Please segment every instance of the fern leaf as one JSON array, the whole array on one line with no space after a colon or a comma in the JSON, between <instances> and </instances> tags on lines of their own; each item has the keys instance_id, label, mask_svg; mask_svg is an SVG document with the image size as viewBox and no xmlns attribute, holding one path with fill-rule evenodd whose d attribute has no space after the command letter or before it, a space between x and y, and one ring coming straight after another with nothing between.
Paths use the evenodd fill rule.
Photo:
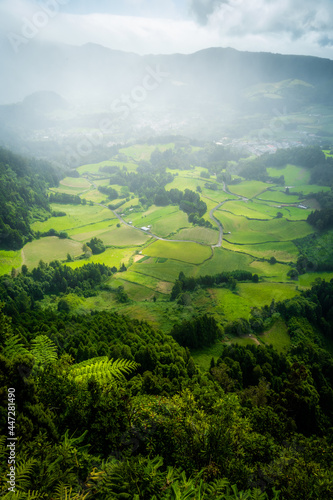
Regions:
<instances>
[{"instance_id":1,"label":"fern leaf","mask_svg":"<svg viewBox=\"0 0 333 500\"><path fill-rule=\"evenodd\" d=\"M120 359L115 360L117 361L110 360L106 357L102 357L98 358L94 358L88 361L85 361L72 366L68 377L78 383L84 382L93 377L102 385L113 384L124 376L124 374L128 374L136 368L137 368L138 364L132 361Z\"/></svg>"},{"instance_id":2,"label":"fern leaf","mask_svg":"<svg viewBox=\"0 0 333 500\"><path fill-rule=\"evenodd\" d=\"M11 359L15 357L17 355L25 354L29 354L29 351L25 348L23 343L21 343L21 339L19 335L13 335L6 340L4 349L3 350L3 355L8 358Z\"/></svg>"},{"instance_id":3,"label":"fern leaf","mask_svg":"<svg viewBox=\"0 0 333 500\"><path fill-rule=\"evenodd\" d=\"M38 335L32 342L32 347L31 352L35 359L36 366L42 367L53 362L57 360L57 347L51 339L44 335Z\"/></svg>"}]
</instances>

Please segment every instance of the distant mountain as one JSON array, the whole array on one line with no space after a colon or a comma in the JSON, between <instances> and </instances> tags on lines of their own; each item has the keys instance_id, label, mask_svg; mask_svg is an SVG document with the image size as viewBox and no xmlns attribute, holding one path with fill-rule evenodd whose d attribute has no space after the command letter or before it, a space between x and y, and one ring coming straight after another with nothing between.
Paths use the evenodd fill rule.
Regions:
<instances>
[{"instance_id":1,"label":"distant mountain","mask_svg":"<svg viewBox=\"0 0 333 500\"><path fill-rule=\"evenodd\" d=\"M289 112L300 111L311 105L323 104L327 106L333 105L333 61L316 57L265 53L242 52L229 48L213 48L202 50L193 54L151 55L142 56L110 49L94 44L89 44L79 47L65 45L43 44L31 41L15 55L0 45L0 55L2 62L2 77L0 86L0 141L2 136L16 137L18 130L26 130L25 139L33 130L51 128L61 131L62 137L70 130L81 128L100 128L101 120L106 118L112 122L109 139L136 136L139 129L148 134L171 132L210 137L215 133L229 135L238 127L238 135L246 134L248 130L262 127L263 116L273 116L277 105L281 108L285 106ZM245 115L255 117L245 122Z\"/></svg>"},{"instance_id":2,"label":"distant mountain","mask_svg":"<svg viewBox=\"0 0 333 500\"><path fill-rule=\"evenodd\" d=\"M147 66L154 70L159 66L169 77L162 77L161 82L169 81L175 93L184 94L182 87L186 86L193 90L200 90L205 96L213 92L214 98L223 99L223 93L234 94L247 87L261 83L276 82L293 79L301 80L316 86L333 80L333 61L316 57L283 55L279 54L242 52L229 48L210 48L188 55L177 54L171 55L150 55L144 56L113 50L94 44L89 44L79 47L65 45L41 44L31 41L27 46L21 48L17 55L2 53L2 78L0 82L0 105L16 102L37 91L54 91L70 102L101 102L119 97L124 92L131 92L135 86L139 86L149 81ZM149 84L153 87L153 79Z\"/></svg>"}]
</instances>

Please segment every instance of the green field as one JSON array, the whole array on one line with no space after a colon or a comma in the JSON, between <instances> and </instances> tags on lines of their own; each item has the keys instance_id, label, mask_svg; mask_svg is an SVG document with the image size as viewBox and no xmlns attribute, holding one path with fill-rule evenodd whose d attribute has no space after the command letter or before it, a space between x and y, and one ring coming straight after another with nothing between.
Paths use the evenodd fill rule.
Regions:
<instances>
[{"instance_id":1,"label":"green field","mask_svg":"<svg viewBox=\"0 0 333 500\"><path fill-rule=\"evenodd\" d=\"M135 245L140 246L147 242L150 238L150 236L139 230L125 225L121 223L121 227L114 226L106 232L99 233L98 237L102 240L105 245L122 247L131 246Z\"/></svg>"},{"instance_id":2,"label":"green field","mask_svg":"<svg viewBox=\"0 0 333 500\"><path fill-rule=\"evenodd\" d=\"M82 244L78 242L68 239L60 239L54 236L55 237L47 237L27 243L22 250L23 263L27 265L30 270L38 266L39 261L41 260L48 263L54 260L66 260L68 252L71 256L76 257L82 254Z\"/></svg>"},{"instance_id":3,"label":"green field","mask_svg":"<svg viewBox=\"0 0 333 500\"><path fill-rule=\"evenodd\" d=\"M213 275L222 272L226 271L239 270L246 270L250 271L250 265L253 260L252 258L246 255L241 255L234 252L228 251L223 248L214 248L213 257L205 262L198 268L197 275Z\"/></svg>"},{"instance_id":4,"label":"green field","mask_svg":"<svg viewBox=\"0 0 333 500\"><path fill-rule=\"evenodd\" d=\"M283 218L266 221L249 220L241 216L237 216L221 210L215 212L216 218L222 223L224 230L224 239L231 243L246 244L260 243L280 241L289 241L299 237L303 237L314 232L313 228L305 221L300 221L290 222Z\"/></svg>"},{"instance_id":5,"label":"green field","mask_svg":"<svg viewBox=\"0 0 333 500\"><path fill-rule=\"evenodd\" d=\"M133 256L137 250L137 247L127 247L125 248L108 248L102 253L97 255L93 255L87 259L84 259L66 263L69 267L76 268L81 267L88 263L97 263L104 264L111 267L115 266L115 267L119 268L123 262L127 266Z\"/></svg>"},{"instance_id":6,"label":"green field","mask_svg":"<svg viewBox=\"0 0 333 500\"><path fill-rule=\"evenodd\" d=\"M159 257L181 261L192 264L200 264L211 257L212 251L210 247L201 245L197 243L185 243L162 241L159 240L145 248L144 254L153 257Z\"/></svg>"},{"instance_id":7,"label":"green field","mask_svg":"<svg viewBox=\"0 0 333 500\"><path fill-rule=\"evenodd\" d=\"M276 177L284 176L286 186L295 186L307 184L309 183L311 173L309 169L289 164L282 168L267 168L267 172L269 176Z\"/></svg>"},{"instance_id":8,"label":"green field","mask_svg":"<svg viewBox=\"0 0 333 500\"><path fill-rule=\"evenodd\" d=\"M201 227L192 227L188 229L183 229L178 232L175 236L176 239L185 240L192 240L211 245L217 244L219 235L218 231L212 229Z\"/></svg>"},{"instance_id":9,"label":"green field","mask_svg":"<svg viewBox=\"0 0 333 500\"><path fill-rule=\"evenodd\" d=\"M44 222L34 222L31 227L35 231L46 232L52 228L59 232L72 230L76 233L78 228L87 226L104 221L111 221L116 218L111 211L107 208L99 206L81 205L73 205L51 204L51 210L65 212L67 216L59 217L52 217Z\"/></svg>"},{"instance_id":10,"label":"green field","mask_svg":"<svg viewBox=\"0 0 333 500\"><path fill-rule=\"evenodd\" d=\"M287 349L291 343L290 338L288 333L288 329L285 323L279 318L270 329L259 336L260 339L264 344L271 345L278 351L281 352Z\"/></svg>"},{"instance_id":11,"label":"green field","mask_svg":"<svg viewBox=\"0 0 333 500\"><path fill-rule=\"evenodd\" d=\"M293 297L299 293L295 288L295 284L279 283L270 283L260 282L256 284L248 283L238 283L235 292L225 288L215 288L209 290L214 307L215 313L220 314L226 322L235 320L239 318L250 319L251 308L256 307L260 308L266 305L270 305L273 299L276 301L288 299Z\"/></svg>"},{"instance_id":12,"label":"green field","mask_svg":"<svg viewBox=\"0 0 333 500\"><path fill-rule=\"evenodd\" d=\"M18 269L22 264L22 258L21 251L12 251L0 250L0 276L6 274L10 274L12 269L13 268Z\"/></svg>"},{"instance_id":13,"label":"green field","mask_svg":"<svg viewBox=\"0 0 333 500\"><path fill-rule=\"evenodd\" d=\"M297 204L301 203L301 201L298 196L294 195L289 195L284 192L277 190L269 190L256 197L257 201L258 200L268 201L285 204Z\"/></svg>"},{"instance_id":14,"label":"green field","mask_svg":"<svg viewBox=\"0 0 333 500\"><path fill-rule=\"evenodd\" d=\"M258 258L262 258L269 259L273 256L279 261L284 262L289 262L296 261L298 256L299 252L297 248L293 242L280 242L268 243L241 245L234 244L227 242L224 238L222 245L225 248L234 252L239 252L251 255Z\"/></svg>"},{"instance_id":15,"label":"green field","mask_svg":"<svg viewBox=\"0 0 333 500\"><path fill-rule=\"evenodd\" d=\"M233 185L228 186L231 193L234 193L240 196L248 198L252 198L256 196L269 188L271 185L264 182L258 181L242 181L241 183Z\"/></svg>"}]
</instances>

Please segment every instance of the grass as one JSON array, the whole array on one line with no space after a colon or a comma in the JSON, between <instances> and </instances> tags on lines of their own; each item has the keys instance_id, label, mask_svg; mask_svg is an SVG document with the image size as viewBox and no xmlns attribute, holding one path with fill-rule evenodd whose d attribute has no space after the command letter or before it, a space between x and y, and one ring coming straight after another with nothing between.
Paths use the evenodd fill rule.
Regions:
<instances>
[{"instance_id":1,"label":"grass","mask_svg":"<svg viewBox=\"0 0 333 500\"><path fill-rule=\"evenodd\" d=\"M130 260L135 253L138 247L128 247L124 248L108 248L102 253L98 255L93 255L89 258L67 263L65 264L73 268L83 267L82 266L88 263L97 263L104 264L111 267L115 266L115 267L119 268L123 262L127 267L130 261Z\"/></svg>"},{"instance_id":2,"label":"grass","mask_svg":"<svg viewBox=\"0 0 333 500\"><path fill-rule=\"evenodd\" d=\"M158 240L144 250L144 254L153 257L163 257L170 259L177 260L193 264L200 264L205 260L210 258L212 254L210 247L201 245L197 243L183 243L162 241Z\"/></svg>"},{"instance_id":3,"label":"grass","mask_svg":"<svg viewBox=\"0 0 333 500\"><path fill-rule=\"evenodd\" d=\"M28 243L23 247L22 252L23 263L27 265L29 269L37 267L40 260L43 260L46 264L54 260L66 260L68 253L75 257L82 254L82 247L81 243L68 239L60 239L57 237L45 237Z\"/></svg>"},{"instance_id":4,"label":"grass","mask_svg":"<svg viewBox=\"0 0 333 500\"><path fill-rule=\"evenodd\" d=\"M186 276L194 276L198 268L191 264L178 261L167 260L167 261L159 264L156 259L151 258L142 262L138 262L133 264L130 269L138 273L157 278L159 280L174 283L178 277L180 272L183 271Z\"/></svg>"},{"instance_id":5,"label":"grass","mask_svg":"<svg viewBox=\"0 0 333 500\"><path fill-rule=\"evenodd\" d=\"M219 232L214 230L202 227L193 227L188 229L182 229L176 234L175 238L182 240L194 240L198 242L205 243L211 245L218 243Z\"/></svg>"},{"instance_id":6,"label":"grass","mask_svg":"<svg viewBox=\"0 0 333 500\"><path fill-rule=\"evenodd\" d=\"M155 291L158 291L162 293L171 293L171 289L172 287L170 283L168 283L168 287L164 287L164 292L161 291L162 287L159 286L160 282L158 279L132 271L131 268L125 272L117 273L114 277L115 278L132 283L138 284ZM112 277L110 283L112 286L113 277Z\"/></svg>"},{"instance_id":7,"label":"grass","mask_svg":"<svg viewBox=\"0 0 333 500\"><path fill-rule=\"evenodd\" d=\"M131 227L125 226L123 223L120 228L114 226L107 231L99 234L99 238L102 240L105 245L117 246L121 247L132 246L136 245L140 246L147 242L150 238L150 236L137 229Z\"/></svg>"},{"instance_id":8,"label":"grass","mask_svg":"<svg viewBox=\"0 0 333 500\"><path fill-rule=\"evenodd\" d=\"M250 264L253 259L246 255L242 255L234 253L235 252L228 251L223 248L214 248L213 257L207 261L202 264L197 270L197 275L213 275L224 271L241 270L250 270Z\"/></svg>"},{"instance_id":9,"label":"grass","mask_svg":"<svg viewBox=\"0 0 333 500\"><path fill-rule=\"evenodd\" d=\"M106 173L99 170L103 167L108 166L116 166L121 168L125 165L128 171L136 171L137 166L135 163L126 161L107 160L105 161L94 164L89 164L83 165L77 168L78 173L82 175L85 174L89 174L101 176L105 177Z\"/></svg>"},{"instance_id":10,"label":"grass","mask_svg":"<svg viewBox=\"0 0 333 500\"><path fill-rule=\"evenodd\" d=\"M223 322L233 321L239 318L249 319L251 314L251 308L256 307L260 308L266 305L270 305L273 299L277 302L283 300L293 297L299 293L294 284L280 283L274 283L260 282L256 284L248 283L238 283L235 292L225 288L212 288L208 290L211 296L211 307L210 311L220 316Z\"/></svg>"},{"instance_id":11,"label":"grass","mask_svg":"<svg viewBox=\"0 0 333 500\"><path fill-rule=\"evenodd\" d=\"M293 242L280 242L242 245L236 245L223 240L222 246L226 249L228 249L234 252L242 252L253 256L259 258L263 258L268 259L273 256L279 261L284 262L289 262L296 261L298 256L299 252L297 248Z\"/></svg>"},{"instance_id":12,"label":"grass","mask_svg":"<svg viewBox=\"0 0 333 500\"><path fill-rule=\"evenodd\" d=\"M89 226L91 224L103 221L110 221L115 218L112 212L107 208L98 206L82 205L73 205L51 204L52 211L61 211L66 213L66 216L62 217L52 217L43 222L34 222L31 226L34 231L46 232L52 228L58 231L68 231L72 229L76 232L79 227Z\"/></svg>"},{"instance_id":13,"label":"grass","mask_svg":"<svg viewBox=\"0 0 333 500\"><path fill-rule=\"evenodd\" d=\"M268 221L248 220L244 217L231 214L224 211L219 210L214 213L222 224L224 229L224 238L231 243L248 244L281 241L288 241L306 236L314 232L312 227L305 221L288 222L285 218L277 219L273 219ZM226 234L230 232L232 234Z\"/></svg>"},{"instance_id":14,"label":"grass","mask_svg":"<svg viewBox=\"0 0 333 500\"><path fill-rule=\"evenodd\" d=\"M278 319L270 329L259 336L261 341L268 345L272 345L277 351L281 352L287 349L291 342L287 326L282 319Z\"/></svg>"},{"instance_id":15,"label":"grass","mask_svg":"<svg viewBox=\"0 0 333 500\"><path fill-rule=\"evenodd\" d=\"M295 186L308 184L310 178L311 172L309 169L302 167L289 164L282 168L267 168L267 172L269 176L277 177L284 176L286 186Z\"/></svg>"},{"instance_id":16,"label":"grass","mask_svg":"<svg viewBox=\"0 0 333 500\"><path fill-rule=\"evenodd\" d=\"M261 261L255 260L257 261L252 262L250 266L252 268L252 272L257 274L262 277L266 281L284 281L289 282L290 280L287 275L287 273L291 268L289 266L277 263L273 265L266 261Z\"/></svg>"},{"instance_id":17,"label":"grass","mask_svg":"<svg viewBox=\"0 0 333 500\"><path fill-rule=\"evenodd\" d=\"M223 347L223 342L219 342L211 346L202 348L202 349L191 350L191 355L195 363L198 367L204 371L207 371L210 367L210 363L212 358L214 357L215 361L219 358L222 353Z\"/></svg>"},{"instance_id":18,"label":"grass","mask_svg":"<svg viewBox=\"0 0 333 500\"><path fill-rule=\"evenodd\" d=\"M0 250L0 276L6 274L10 274L12 269L13 268L17 269L21 267L22 263L22 258L21 251L12 251Z\"/></svg>"},{"instance_id":19,"label":"grass","mask_svg":"<svg viewBox=\"0 0 333 500\"><path fill-rule=\"evenodd\" d=\"M310 288L315 281L315 280L319 278L328 282L332 279L333 279L333 272L313 272L311 273L307 273L299 276L298 278L298 282L301 287L303 287Z\"/></svg>"},{"instance_id":20,"label":"grass","mask_svg":"<svg viewBox=\"0 0 333 500\"><path fill-rule=\"evenodd\" d=\"M231 192L244 197L248 198L252 198L256 196L266 190L271 186L266 183L259 181L242 181L241 183L233 185L228 185L230 192Z\"/></svg>"},{"instance_id":21,"label":"grass","mask_svg":"<svg viewBox=\"0 0 333 500\"><path fill-rule=\"evenodd\" d=\"M294 195L289 195L284 192L271 190L266 191L256 198L257 200L270 201L285 204L297 204L301 202L301 201L298 196Z\"/></svg>"}]
</instances>

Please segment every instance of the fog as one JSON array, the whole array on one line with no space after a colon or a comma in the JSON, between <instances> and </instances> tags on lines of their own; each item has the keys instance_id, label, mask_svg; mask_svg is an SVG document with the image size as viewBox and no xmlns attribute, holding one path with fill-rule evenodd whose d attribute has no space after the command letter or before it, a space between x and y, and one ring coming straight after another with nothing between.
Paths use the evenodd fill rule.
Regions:
<instances>
[{"instance_id":1,"label":"fog","mask_svg":"<svg viewBox=\"0 0 333 500\"><path fill-rule=\"evenodd\" d=\"M51 156L59 161L70 156L80 162L83 150L107 155L107 148L114 143L165 135L180 135L205 140L221 141L224 137L229 141L270 138L272 121L296 112L309 114L309 106L332 105L333 60L314 57L270 53L263 39L253 52L224 47L206 48L188 53L181 50L172 51L173 47L190 48L194 33L200 33L196 42L201 47L215 39L217 22L225 29L235 25L233 14L234 2L189 2L181 8L170 2L158 13L148 1L123 3L118 9L111 1L108 8L98 1L99 10L93 11L91 1L84 4L57 0L37 4L16 0L2 3L2 28L7 21L5 37L0 38L1 77L0 82L0 144L40 156ZM101 15L106 25L112 10L122 17L117 30L113 14L109 40L105 38L106 45L91 42L80 44L85 38L79 28L86 27L88 41L99 39L96 34L99 28L104 38L100 22ZM276 4L270 14L265 9L260 32L272 33L279 29L280 9ZM249 35L243 17L249 9L240 2L237 47ZM331 47L326 21L321 24L321 45ZM173 37L168 53L158 54L159 40L165 43ZM287 129L283 120L284 133L279 134L279 141L286 141L293 125L290 120ZM183 41L179 32L180 23L191 23L197 31L188 31L184 24ZM293 35L299 41L304 28L301 21L298 25L299 36ZM320 26L320 14L308 26ZM137 11L139 3L143 9L140 19ZM155 31L144 24L148 18ZM224 24L221 20L221 12L227 13ZM77 28L67 23L77 19ZM297 139L304 142L302 129ZM59 34L59 26L63 28L63 41ZM132 46L132 51L117 49ZM200 38L210 32L214 37ZM273 23L272 12L277 14ZM156 29L161 30L159 39Z\"/></svg>"}]
</instances>

